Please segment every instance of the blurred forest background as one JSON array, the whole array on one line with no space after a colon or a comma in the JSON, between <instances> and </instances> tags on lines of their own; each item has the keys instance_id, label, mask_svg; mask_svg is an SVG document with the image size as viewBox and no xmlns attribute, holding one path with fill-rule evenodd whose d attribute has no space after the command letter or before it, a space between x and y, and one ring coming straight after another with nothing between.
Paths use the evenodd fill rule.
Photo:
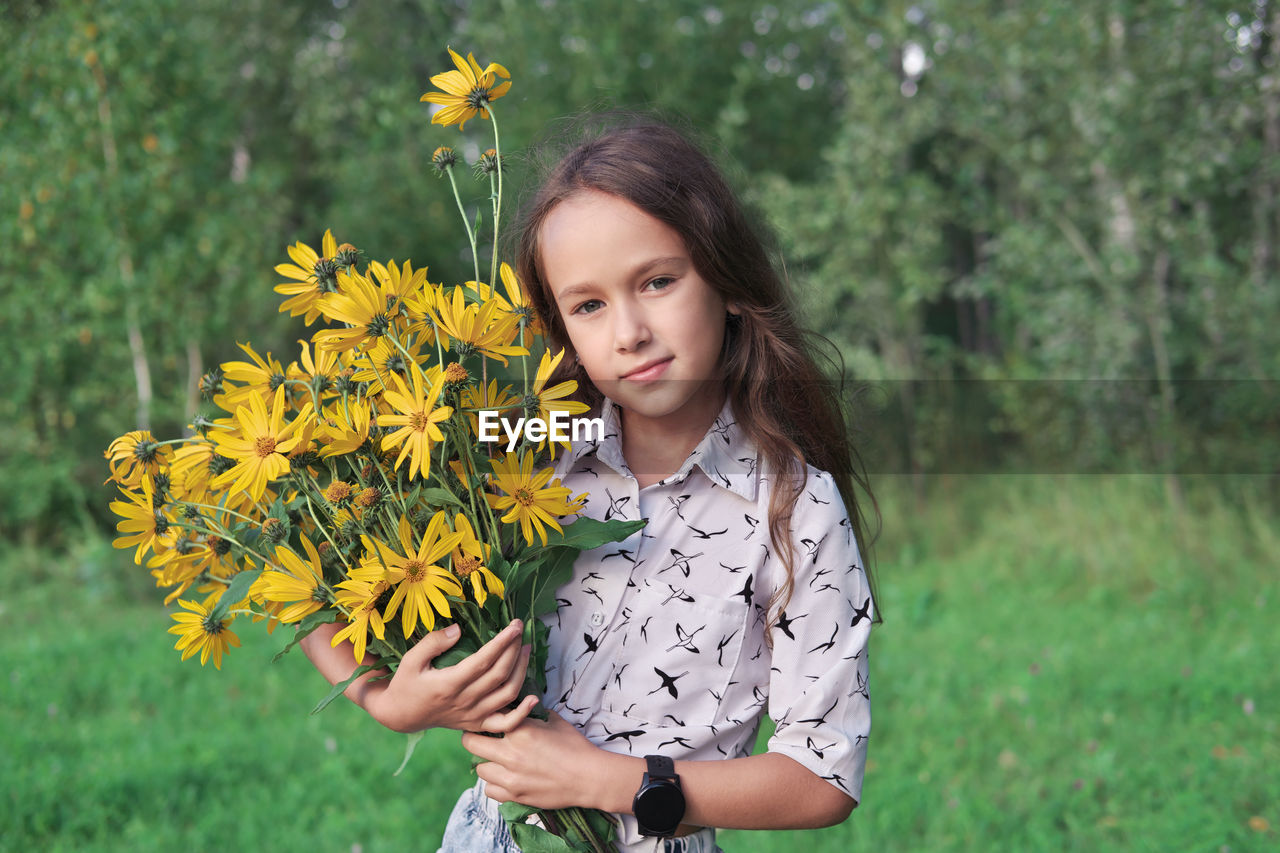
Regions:
<instances>
[{"instance_id":1,"label":"blurred forest background","mask_svg":"<svg viewBox=\"0 0 1280 853\"><path fill-rule=\"evenodd\" d=\"M1140 606L1176 638L1183 613L1199 631L1231 614L1236 628L1194 652L1222 666L1222 681L1183 710L1143 725L1182 725L1249 705L1240 743L1271 739L1224 776L1175 760L1180 778L1212 778L1191 812L1215 811L1190 849L1244 848L1276 833L1275 678L1244 663L1275 647L1248 626L1273 624L1280 458L1280 15L1277 0L1041 0L844 0L325 0L313 3L254 0L8 0L0 10L0 359L9 371L0 399L0 611L29 641L6 643L0 693L34 689L21 667L64 641L168 652L161 615L136 635L113 635L91 611L128 600L150 619L159 599L125 555L111 553L103 450L114 436L141 426L173 438L199 409L200 374L238 355L237 340L289 361L303 327L279 313L273 268L297 239L316 247L326 227L376 258L427 264L432 282L467 279L464 237L447 187L430 174L431 150L454 144L470 163L489 142L489 125L476 118L463 134L430 125L428 77L450 67L445 45L509 67L515 85L496 105L517 196L530 151L584 108L645 107L686 117L750 201L771 223L812 327L831 339L857 382L859 446L886 509L881 565L888 615L924 646L878 658L887 732L902 710L953 704L956 683L934 683L909 702L902 668L957 647L965 622L933 619L958 565L994 578L1002 571L975 556L976 519L998 507L1011 587L1045 591L1044 608L1064 612L1056 595L1080 580L1118 591L1116 599L1084 598L1098 632ZM853 837L883 849L957 849L1040 826L1054 849L1064 834L1086 831L1086 849L1144 839L1144 798L1115 809L1115 779L1083 776L1090 817L1022 820L1020 807L977 809L958 828L879 806ZM84 829L56 801L78 772L9 743L8 828L47 849L87 849L156 830L103 814ZM0 702L10 732L79 699ZM1097 477L1011 494L997 475L1072 474ZM36 614L48 607L88 627L38 631ZM959 778L978 767L959 736L947 742ZM98 720L65 737L77 756L108 723ZM1176 706L1186 673L1201 657L1173 668L1165 698ZM931 781L909 768L899 780L906 803ZM122 704L121 728L155 697L109 698ZM1030 763L1012 746L997 753L1004 772ZM1143 630L1109 638L1139 645L1166 635ZM985 706L994 728L1013 693ZM1072 754L1096 740L1072 727ZM1015 573L1028 554L1044 576ZM470 189L473 208L488 194L478 181ZM241 659L248 686L262 667ZM1049 533L1075 520L1091 531Z\"/></svg>"}]
</instances>

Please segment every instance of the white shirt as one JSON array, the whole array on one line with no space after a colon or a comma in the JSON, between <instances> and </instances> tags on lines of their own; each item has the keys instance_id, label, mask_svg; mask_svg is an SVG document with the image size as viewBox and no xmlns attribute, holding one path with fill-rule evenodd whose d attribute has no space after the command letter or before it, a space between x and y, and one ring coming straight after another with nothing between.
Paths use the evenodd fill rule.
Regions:
<instances>
[{"instance_id":1,"label":"white shirt","mask_svg":"<svg viewBox=\"0 0 1280 853\"><path fill-rule=\"evenodd\" d=\"M582 553L575 563L573 578L558 590L559 610L543 619L550 629L545 704L576 724L593 743L609 751L634 755L663 754L681 761L749 756L764 712L777 723L767 750L790 757L856 800L860 799L870 725L867 644L874 609L852 526L832 477L810 466L807 482L793 513L794 590L772 633L772 650L765 641L766 606L785 578L769 538L768 517L771 483L754 447L736 425L728 402L707 434L676 473L641 490L623 458L615 406L605 400L603 440L575 444L557 463L557 474L573 494L588 493L584 514L597 519L648 520L645 528L624 541ZM624 814L619 840L625 845L639 842L634 818Z\"/></svg>"}]
</instances>

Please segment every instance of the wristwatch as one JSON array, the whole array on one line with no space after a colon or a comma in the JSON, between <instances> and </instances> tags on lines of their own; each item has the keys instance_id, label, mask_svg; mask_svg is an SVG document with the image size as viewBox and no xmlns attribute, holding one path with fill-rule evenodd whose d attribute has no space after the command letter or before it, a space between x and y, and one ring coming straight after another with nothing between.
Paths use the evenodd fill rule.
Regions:
<instances>
[{"instance_id":1,"label":"wristwatch","mask_svg":"<svg viewBox=\"0 0 1280 853\"><path fill-rule=\"evenodd\" d=\"M658 755L649 755L645 757L648 771L643 775L642 783L633 800L633 812L638 822L640 834L644 836L668 838L674 835L684 816L686 805L679 778L674 771L674 763L671 758Z\"/></svg>"}]
</instances>

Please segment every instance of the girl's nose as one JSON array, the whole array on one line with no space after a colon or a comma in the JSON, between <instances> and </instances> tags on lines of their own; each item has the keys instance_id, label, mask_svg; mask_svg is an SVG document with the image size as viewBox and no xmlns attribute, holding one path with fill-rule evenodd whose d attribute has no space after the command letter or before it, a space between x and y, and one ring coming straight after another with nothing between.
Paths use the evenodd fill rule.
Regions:
<instances>
[{"instance_id":1,"label":"girl's nose","mask_svg":"<svg viewBox=\"0 0 1280 853\"><path fill-rule=\"evenodd\" d=\"M634 305L620 304L615 310L615 322L614 327L615 349L619 352L628 352L633 351L648 342L650 338L650 331L643 309Z\"/></svg>"}]
</instances>

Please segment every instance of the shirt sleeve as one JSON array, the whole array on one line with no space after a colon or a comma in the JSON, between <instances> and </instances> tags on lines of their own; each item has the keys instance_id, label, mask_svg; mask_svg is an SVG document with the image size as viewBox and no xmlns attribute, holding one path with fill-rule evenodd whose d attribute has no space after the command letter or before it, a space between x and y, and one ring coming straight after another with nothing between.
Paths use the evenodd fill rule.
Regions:
<instances>
[{"instance_id":1,"label":"shirt sleeve","mask_svg":"<svg viewBox=\"0 0 1280 853\"><path fill-rule=\"evenodd\" d=\"M867 647L874 607L854 531L831 475L812 470L793 515L794 581L792 594L771 630L773 646L768 711L777 726L767 750L788 756L857 801L861 795L870 725ZM781 562L774 563L781 585Z\"/></svg>"}]
</instances>

